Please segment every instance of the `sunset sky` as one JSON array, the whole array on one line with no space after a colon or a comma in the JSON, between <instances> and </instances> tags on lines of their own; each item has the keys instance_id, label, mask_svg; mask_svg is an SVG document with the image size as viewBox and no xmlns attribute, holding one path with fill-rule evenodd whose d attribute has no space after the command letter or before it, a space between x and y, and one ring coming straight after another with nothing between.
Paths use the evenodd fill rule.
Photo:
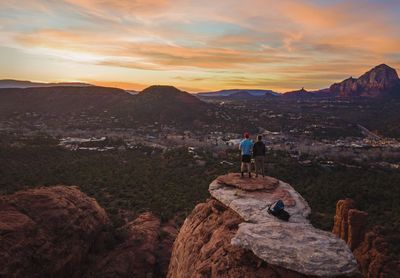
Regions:
<instances>
[{"instance_id":1,"label":"sunset sky","mask_svg":"<svg viewBox=\"0 0 400 278\"><path fill-rule=\"evenodd\" d=\"M153 84L168 84L193 92L232 88L252 88L271 89L281 92L300 88L313 89L322 88L350 76L358 76L377 64L384 63L400 70L400 0L366 0L344 1L333 0L307 1L228 0L224 1L138 0L123 1L103 0L68 0L62 1L0 0L0 79L8 78L48 82L79 81L138 90Z\"/></svg>"}]
</instances>

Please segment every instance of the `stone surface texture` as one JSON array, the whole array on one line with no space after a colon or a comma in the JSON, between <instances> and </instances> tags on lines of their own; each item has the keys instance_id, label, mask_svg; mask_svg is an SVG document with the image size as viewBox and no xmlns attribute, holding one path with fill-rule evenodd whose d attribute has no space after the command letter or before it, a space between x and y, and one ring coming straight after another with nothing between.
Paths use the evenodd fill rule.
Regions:
<instances>
[{"instance_id":1,"label":"stone surface texture","mask_svg":"<svg viewBox=\"0 0 400 278\"><path fill-rule=\"evenodd\" d=\"M275 265L311 276L327 276L354 275L358 273L357 263L350 249L343 240L339 239L331 233L316 229L310 224L307 218L311 211L310 207L300 194L288 184L278 180L278 186L272 191L268 186L270 178L240 178L240 174L228 174L230 183L226 177L218 178L210 184L209 191L212 196L237 213L243 220L231 241L231 245L253 251L255 255L267 263ZM291 216L288 222L282 221L267 213L267 207L278 199L282 199L285 204L285 208ZM261 183L255 187L262 189L248 191L242 189L247 180L250 184ZM236 186L237 182L241 184L240 188Z\"/></svg>"},{"instance_id":2,"label":"stone surface texture","mask_svg":"<svg viewBox=\"0 0 400 278\"><path fill-rule=\"evenodd\" d=\"M250 251L240 247L230 244L231 240L237 232L238 225L244 221L239 215L215 199L210 199L205 203L198 204L186 219L175 241L172 254L167 277L182 278L202 277L206 278L211 277L231 278L248 277L286 278L303 277L307 277L297 272L267 263L256 256Z\"/></svg>"},{"instance_id":3,"label":"stone surface texture","mask_svg":"<svg viewBox=\"0 0 400 278\"><path fill-rule=\"evenodd\" d=\"M337 94L342 97L353 97L362 96L375 97L382 96L389 91L396 88L400 85L400 81L397 73L395 69L388 66L384 64L382 64L375 67L362 75L358 79L351 77L339 83L336 83L330 86L329 91L333 93Z\"/></svg>"},{"instance_id":4,"label":"stone surface texture","mask_svg":"<svg viewBox=\"0 0 400 278\"><path fill-rule=\"evenodd\" d=\"M107 215L94 199L85 195L76 187L55 186L48 188L40 188L23 191L10 195L0 197L0 277L79 277L82 266L87 263L88 255L94 245L102 245L103 234L104 230L110 223Z\"/></svg>"},{"instance_id":5,"label":"stone surface texture","mask_svg":"<svg viewBox=\"0 0 400 278\"><path fill-rule=\"evenodd\" d=\"M219 176L216 181L220 184L231 185L244 190L249 191L255 191L263 189L266 191L273 191L277 188L279 184L278 180L272 177L268 177L268 176L263 179L263 182L259 182L259 179L253 178L255 179L245 179L240 177L240 174L236 173L230 173L225 175Z\"/></svg>"},{"instance_id":6,"label":"stone surface texture","mask_svg":"<svg viewBox=\"0 0 400 278\"><path fill-rule=\"evenodd\" d=\"M168 270L169 261L173 243L177 233L176 223L172 221L161 225L159 219L150 213L144 213L136 217L133 212L126 211L120 216L126 222L119 228L114 228L106 213L93 198L89 197L80 191L77 186L61 186L43 187L22 191L9 195L0 196L0 277L131 277L165 277Z\"/></svg>"}]
</instances>

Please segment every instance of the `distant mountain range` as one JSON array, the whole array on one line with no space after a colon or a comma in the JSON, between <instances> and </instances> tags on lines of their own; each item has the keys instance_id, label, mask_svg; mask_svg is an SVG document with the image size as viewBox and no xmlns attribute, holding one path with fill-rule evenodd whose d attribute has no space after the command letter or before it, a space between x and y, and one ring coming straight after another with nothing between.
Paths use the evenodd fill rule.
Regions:
<instances>
[{"instance_id":1,"label":"distant mountain range","mask_svg":"<svg viewBox=\"0 0 400 278\"><path fill-rule=\"evenodd\" d=\"M229 89L227 90L222 90L209 92L205 92L197 93L196 95L200 97L236 97L234 98L243 97L249 97L253 96L257 97L266 96L276 96L280 94L271 90L251 89Z\"/></svg>"},{"instance_id":2,"label":"distant mountain range","mask_svg":"<svg viewBox=\"0 0 400 278\"><path fill-rule=\"evenodd\" d=\"M22 88L43 87L50 87L61 86L76 87L89 86L93 86L93 85L85 83L77 82L71 82L51 83L47 83L35 82L18 80L8 79L2 79L4 80L0 80L0 88Z\"/></svg>"},{"instance_id":3,"label":"distant mountain range","mask_svg":"<svg viewBox=\"0 0 400 278\"><path fill-rule=\"evenodd\" d=\"M181 91L171 86L152 86L140 92L119 90L125 92L132 96L138 96L137 101L143 101L144 103L161 101L165 107L172 111L172 104L175 100L178 104L200 106L204 104L197 98L214 98L238 100L243 99L253 100L254 99L281 97L289 99L318 98L344 98L369 97L400 96L400 80L395 69L390 67L385 64L381 64L373 68L362 75L358 78L351 77L340 82L332 84L329 88L313 91L308 91L303 88L299 90L292 91L280 94L271 90L251 89L233 89L198 93L194 95ZM0 80L0 89L10 88L27 89L31 89L36 88L40 91L45 92L44 88L49 88L58 87L64 89L46 91L53 92L57 91L64 92L68 91L72 93L76 91L83 92L104 91L105 87L100 87L85 83L74 82L70 83L41 83L6 79L8 80ZM24 95L28 96L30 91L26 90ZM141 111L141 106L137 108Z\"/></svg>"},{"instance_id":4,"label":"distant mountain range","mask_svg":"<svg viewBox=\"0 0 400 278\"><path fill-rule=\"evenodd\" d=\"M303 88L299 90L291 91L280 94L270 90L257 90L237 89L198 93L197 95L201 98L215 97L229 99L258 99L255 97L265 97L278 96L290 99L297 98L313 98L317 97L331 98L329 97L337 98L372 97L380 97L392 95L400 96L400 80L395 69L392 68L385 64L381 64L373 68L358 78L351 77L342 81L342 82L332 84L329 88L312 91L308 91Z\"/></svg>"},{"instance_id":5,"label":"distant mountain range","mask_svg":"<svg viewBox=\"0 0 400 278\"><path fill-rule=\"evenodd\" d=\"M396 96L400 96L400 80L396 71L396 70L390 67L385 64L381 64L373 68L362 75L358 78L351 77L342 81L342 82L332 84L329 88L316 91L307 91L302 88L301 90L289 92L282 94L283 97L292 98L323 97L347 98L364 97L375 97Z\"/></svg>"}]
</instances>

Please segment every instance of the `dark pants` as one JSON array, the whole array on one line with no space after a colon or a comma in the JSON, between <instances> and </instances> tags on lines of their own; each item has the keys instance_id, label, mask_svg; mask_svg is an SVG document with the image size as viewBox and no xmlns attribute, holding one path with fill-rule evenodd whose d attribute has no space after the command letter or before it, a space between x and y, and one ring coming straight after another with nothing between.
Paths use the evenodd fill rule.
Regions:
<instances>
[{"instance_id":1,"label":"dark pants","mask_svg":"<svg viewBox=\"0 0 400 278\"><path fill-rule=\"evenodd\" d=\"M250 173L251 171L251 155L242 155L241 164L241 173L246 172Z\"/></svg>"},{"instance_id":2,"label":"dark pants","mask_svg":"<svg viewBox=\"0 0 400 278\"><path fill-rule=\"evenodd\" d=\"M257 176L259 172L260 173L261 173L263 177L264 175L264 156L255 156L254 161L255 159L255 172Z\"/></svg>"}]
</instances>

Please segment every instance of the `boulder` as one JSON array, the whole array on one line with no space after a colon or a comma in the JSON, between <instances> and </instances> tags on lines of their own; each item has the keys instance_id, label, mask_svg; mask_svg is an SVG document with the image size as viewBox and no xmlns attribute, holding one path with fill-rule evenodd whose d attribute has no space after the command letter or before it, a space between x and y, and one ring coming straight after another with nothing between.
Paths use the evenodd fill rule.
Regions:
<instances>
[{"instance_id":1,"label":"boulder","mask_svg":"<svg viewBox=\"0 0 400 278\"><path fill-rule=\"evenodd\" d=\"M254 190L249 191L240 189L232 184L226 185L225 183L221 183L219 177L209 185L209 191L212 196L226 205L235 211L246 221L256 223L274 221L276 218L268 214L267 211L268 207L279 199L283 200L286 209L291 215L289 222L295 222L310 223L307 219L308 215L312 212L308 204L301 195L296 192L290 185L278 180L278 184L273 191L269 189L264 190L262 186L257 186L262 188L256 191ZM264 184L263 178L254 179L251 183L257 183L257 181ZM253 179L245 179L249 181Z\"/></svg>"},{"instance_id":2,"label":"boulder","mask_svg":"<svg viewBox=\"0 0 400 278\"><path fill-rule=\"evenodd\" d=\"M160 220L151 213L143 213L133 220L134 213L129 211L121 211L121 216L126 222L122 227L114 229L104 209L99 206L97 202L80 191L77 186L61 186L43 187L18 192L14 194L0 197L0 277L166 277L172 245L178 230L172 223L160 224Z\"/></svg>"},{"instance_id":3,"label":"boulder","mask_svg":"<svg viewBox=\"0 0 400 278\"><path fill-rule=\"evenodd\" d=\"M275 265L311 276L329 276L352 275L357 273L357 266L353 255L350 251L345 242L336 238L332 233L313 228L310 224L298 223L273 222L261 224L245 223L240 224L238 231L231 241L232 245L241 247L252 251L256 256L269 263Z\"/></svg>"},{"instance_id":4,"label":"boulder","mask_svg":"<svg viewBox=\"0 0 400 278\"><path fill-rule=\"evenodd\" d=\"M94 246L103 245L104 233L110 222L107 215L94 199L87 196L76 187L56 186L52 187L43 187L19 192L9 195L0 197L0 277L80 277L83 269L88 260L89 253Z\"/></svg>"}]
</instances>

